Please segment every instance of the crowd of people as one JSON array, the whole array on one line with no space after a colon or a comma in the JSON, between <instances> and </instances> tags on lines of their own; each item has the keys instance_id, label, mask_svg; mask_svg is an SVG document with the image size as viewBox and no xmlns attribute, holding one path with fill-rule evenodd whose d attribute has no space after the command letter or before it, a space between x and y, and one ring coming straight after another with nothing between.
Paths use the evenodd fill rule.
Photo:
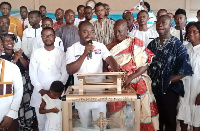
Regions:
<instances>
[{"instance_id":1,"label":"crowd of people","mask_svg":"<svg viewBox=\"0 0 200 131\"><path fill-rule=\"evenodd\" d=\"M160 9L157 13L154 25L149 26L148 22L152 14L149 3L145 2L139 3L142 7L135 18L130 10L125 10L122 15L122 19L115 21L109 17L110 8L108 4L99 2L95 5L94 9L89 6L79 5L77 8L78 17L75 19L75 12L71 9L64 10L59 7L55 12L56 22L46 16L47 10L45 6L41 5L38 10L34 10L29 12L26 6L20 6L20 12L21 20L10 15L13 6L8 2L2 2L0 5L0 10L2 14L0 17L0 66L1 70L0 83L0 131L30 131L34 130L45 131L62 131L62 114L61 97L68 86L72 84L78 85L77 73L98 73L111 71L116 72L123 71L127 73L122 88L133 88L141 97L141 112L140 127L141 131L153 131L158 130L173 131L177 131L177 123L180 123L180 127L181 131L186 131L192 127L194 131L200 131L200 89L198 85L200 81L199 73L200 69L200 22L192 22L187 23L187 16L185 9L177 9L174 15L165 9ZM92 125L92 120L97 120L100 112L104 112L104 117L111 119L115 123L107 127L111 129L124 127L124 110L127 102L75 102L75 108L78 112L82 128L99 128ZM106 78L97 76L90 76L85 79L95 82L100 82ZM200 11L197 11L197 18L200 21ZM37 129L32 128L36 122ZM93 13L98 17L93 19ZM175 20L175 25L171 22Z\"/></svg>"}]
</instances>

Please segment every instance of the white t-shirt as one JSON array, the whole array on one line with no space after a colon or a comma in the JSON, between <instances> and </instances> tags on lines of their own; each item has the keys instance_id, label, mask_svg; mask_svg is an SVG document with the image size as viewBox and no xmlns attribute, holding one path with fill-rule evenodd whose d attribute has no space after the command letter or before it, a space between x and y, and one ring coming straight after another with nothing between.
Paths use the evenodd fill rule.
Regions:
<instances>
[{"instance_id":1,"label":"white t-shirt","mask_svg":"<svg viewBox=\"0 0 200 131\"><path fill-rule=\"evenodd\" d=\"M80 22L83 21L85 21L85 18L82 19L76 18L75 17L74 26L78 27Z\"/></svg>"},{"instance_id":2,"label":"white t-shirt","mask_svg":"<svg viewBox=\"0 0 200 131\"><path fill-rule=\"evenodd\" d=\"M38 37L36 36L41 36L42 27L41 29L41 27L37 29L33 29L31 26L30 28L26 28L23 32L22 43L22 49L25 55L29 58L30 58L32 51L32 46L33 48L32 43L33 38Z\"/></svg>"},{"instance_id":3,"label":"white t-shirt","mask_svg":"<svg viewBox=\"0 0 200 131\"><path fill-rule=\"evenodd\" d=\"M79 70L79 71L74 74L74 84L76 85L80 84L78 82L77 73L99 73L103 72L103 63L102 59L104 59L104 61L107 57L111 56L111 54L103 43L100 43L93 40L94 50L92 53L92 59L87 59L86 57ZM77 42L67 49L66 56L66 64L69 64L75 61L84 53L85 47L86 46L81 45L80 42ZM89 103L85 102L78 102L78 104L76 103L75 105L76 109L88 109L100 107L103 103L104 106L106 103L107 102L93 102ZM90 76L92 77L86 77L86 82L87 80L88 79L93 80L96 82L100 81L104 78L102 77L96 76L98 77Z\"/></svg>"},{"instance_id":4,"label":"white t-shirt","mask_svg":"<svg viewBox=\"0 0 200 131\"><path fill-rule=\"evenodd\" d=\"M133 37L137 37L138 39L143 40L145 48L146 47L147 47L150 42L154 39L160 36L158 35L157 31L149 29L146 31L133 30L133 31L129 33L129 36Z\"/></svg>"}]
</instances>

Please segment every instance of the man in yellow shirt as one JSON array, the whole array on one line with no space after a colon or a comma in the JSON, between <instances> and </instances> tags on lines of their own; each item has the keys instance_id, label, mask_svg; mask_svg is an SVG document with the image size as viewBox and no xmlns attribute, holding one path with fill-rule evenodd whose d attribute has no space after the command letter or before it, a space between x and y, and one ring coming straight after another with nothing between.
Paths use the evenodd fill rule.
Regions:
<instances>
[{"instance_id":1,"label":"man in yellow shirt","mask_svg":"<svg viewBox=\"0 0 200 131\"><path fill-rule=\"evenodd\" d=\"M10 17L10 12L12 7L10 3L6 2L2 2L0 5L0 9L2 14L2 16L6 16L10 19L10 23L9 32L11 32L17 35L21 38L22 38L23 31L21 22L16 18L11 16Z\"/></svg>"}]
</instances>

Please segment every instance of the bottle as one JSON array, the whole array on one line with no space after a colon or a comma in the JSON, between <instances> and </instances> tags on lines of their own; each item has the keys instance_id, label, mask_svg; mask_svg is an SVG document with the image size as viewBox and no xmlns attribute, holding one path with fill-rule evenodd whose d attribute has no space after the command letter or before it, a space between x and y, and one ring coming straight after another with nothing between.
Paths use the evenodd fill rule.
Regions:
<instances>
[{"instance_id":1,"label":"bottle","mask_svg":"<svg viewBox=\"0 0 200 131\"><path fill-rule=\"evenodd\" d=\"M131 104L127 104L126 108L125 109L125 117L126 115L125 123L126 131L133 131L134 125L134 114L132 109Z\"/></svg>"}]
</instances>

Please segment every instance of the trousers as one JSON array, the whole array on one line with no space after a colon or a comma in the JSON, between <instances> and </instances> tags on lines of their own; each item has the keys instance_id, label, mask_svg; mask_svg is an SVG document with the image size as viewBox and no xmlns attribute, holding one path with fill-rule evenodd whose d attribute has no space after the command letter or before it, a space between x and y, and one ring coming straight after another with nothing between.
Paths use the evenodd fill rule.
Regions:
<instances>
[{"instance_id":1,"label":"trousers","mask_svg":"<svg viewBox=\"0 0 200 131\"><path fill-rule=\"evenodd\" d=\"M155 94L156 101L159 113L159 127L160 131L162 131L164 130L163 127L165 126L165 131L176 131L176 121L177 111L177 107L179 100L179 96L175 91L171 90L170 90L165 94Z\"/></svg>"}]
</instances>

